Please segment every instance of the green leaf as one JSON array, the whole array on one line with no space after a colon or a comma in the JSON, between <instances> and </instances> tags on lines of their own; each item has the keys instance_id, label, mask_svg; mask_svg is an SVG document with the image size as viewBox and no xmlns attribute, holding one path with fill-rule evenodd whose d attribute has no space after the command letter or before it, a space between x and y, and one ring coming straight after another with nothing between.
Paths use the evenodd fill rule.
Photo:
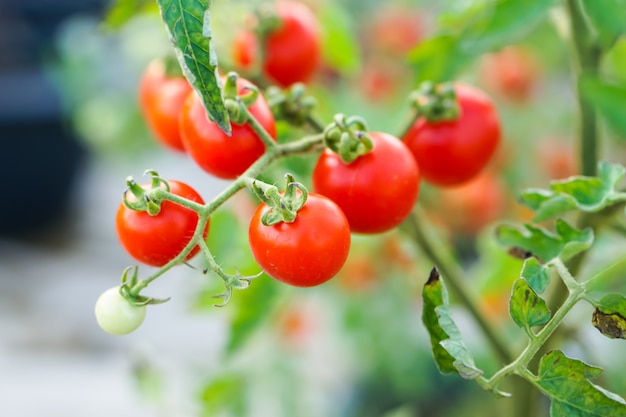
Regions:
<instances>
[{"instance_id":1,"label":"green leaf","mask_svg":"<svg viewBox=\"0 0 626 417\"><path fill-rule=\"evenodd\" d=\"M494 2L485 2L483 11L479 18L472 21L470 25L463 30L460 38L463 50L471 54L479 54L498 49L526 38L531 31L542 21L546 18L548 9L557 3L555 0L498 0Z\"/></svg>"},{"instance_id":2,"label":"green leaf","mask_svg":"<svg viewBox=\"0 0 626 417\"><path fill-rule=\"evenodd\" d=\"M138 14L143 13L158 13L158 7L154 0L116 0L110 5L105 17L104 22L105 27L109 29L119 29L133 17Z\"/></svg>"},{"instance_id":3,"label":"green leaf","mask_svg":"<svg viewBox=\"0 0 626 417\"><path fill-rule=\"evenodd\" d=\"M579 87L584 97L590 101L601 115L605 118L608 124L621 139L626 139L626 118L623 117L623 107L626 100L626 87L609 83L597 78L589 77L582 77L579 82Z\"/></svg>"},{"instance_id":4,"label":"green leaf","mask_svg":"<svg viewBox=\"0 0 626 417\"><path fill-rule=\"evenodd\" d=\"M553 259L559 257L564 261L589 248L593 242L594 236L593 232L591 228L587 228L581 231L574 228L563 220L559 219L556 223L556 234L549 231L541 227L528 224L523 225L523 228L511 225L500 225L496 231L496 237L499 243L505 247L512 248L521 249L528 252L533 256L537 257L540 262L546 263Z\"/></svg>"},{"instance_id":5,"label":"green leaf","mask_svg":"<svg viewBox=\"0 0 626 417\"><path fill-rule=\"evenodd\" d=\"M589 379L596 377L603 371L599 368L590 366L581 361L568 358L560 351L551 351L541 359L537 378L534 382L551 400L550 417L612 417L626 415L626 403L622 398L591 383Z\"/></svg>"},{"instance_id":6,"label":"green leaf","mask_svg":"<svg viewBox=\"0 0 626 417\"><path fill-rule=\"evenodd\" d=\"M545 302L528 284L524 279L518 279L514 284L512 294L509 305L510 314L514 321L519 327L524 329L530 335L532 335L531 327L542 325L549 321L551 314Z\"/></svg>"},{"instance_id":7,"label":"green leaf","mask_svg":"<svg viewBox=\"0 0 626 417\"><path fill-rule=\"evenodd\" d=\"M523 40L547 15L547 10L556 3L556 0L498 0L473 3L468 9L456 16L447 16L439 31L435 36L420 43L408 56L409 61L415 69L417 82L428 80L436 82L448 81L454 79L458 73L480 55Z\"/></svg>"},{"instance_id":8,"label":"green leaf","mask_svg":"<svg viewBox=\"0 0 626 417\"><path fill-rule=\"evenodd\" d=\"M345 74L353 73L359 69L361 65L360 49L357 41L354 36L354 32L352 27L353 20L349 14L339 5L333 2L329 2L326 6L322 8L321 13L319 17L322 28L322 49L324 57L324 61L333 68Z\"/></svg>"},{"instance_id":9,"label":"green leaf","mask_svg":"<svg viewBox=\"0 0 626 417\"><path fill-rule=\"evenodd\" d=\"M239 416L244 415L245 407L244 397L242 394L245 390L245 381L239 375L231 374L227 374L219 377L206 384L202 389L200 396L200 404L202 408L201 416L205 417L220 415L226 411L225 415L232 415Z\"/></svg>"},{"instance_id":10,"label":"green leaf","mask_svg":"<svg viewBox=\"0 0 626 417\"><path fill-rule=\"evenodd\" d=\"M550 273L549 268L544 265L540 264L536 258L530 257L525 260L521 273L522 278L524 278L532 290L540 294L544 292L549 283L550 277Z\"/></svg>"},{"instance_id":11,"label":"green leaf","mask_svg":"<svg viewBox=\"0 0 626 417\"><path fill-rule=\"evenodd\" d=\"M460 49L459 41L458 37L449 35L441 35L423 41L413 50L408 55L408 60L415 70L417 83L427 80L435 82L444 82L454 79L457 73L465 66L473 60L473 56L464 52Z\"/></svg>"},{"instance_id":12,"label":"green leaf","mask_svg":"<svg viewBox=\"0 0 626 417\"><path fill-rule=\"evenodd\" d=\"M569 211L577 209L586 212L596 212L616 203L626 201L626 193L618 191L618 187L624 177L626 170L622 165L599 162L598 167L598 177L576 176L561 180L551 182L550 190L534 189L527 190L520 195L520 202L536 212L534 221L539 222L559 216Z\"/></svg>"},{"instance_id":13,"label":"green leaf","mask_svg":"<svg viewBox=\"0 0 626 417\"><path fill-rule=\"evenodd\" d=\"M599 40L601 45L606 49L610 48L621 34L626 33L626 0L580 0L580 3L587 16L589 22Z\"/></svg>"},{"instance_id":14,"label":"green leaf","mask_svg":"<svg viewBox=\"0 0 626 417\"><path fill-rule=\"evenodd\" d=\"M423 302L423 309L422 320L430 335L432 351L438 368L442 373L457 373L465 379L474 379L482 375L482 371L476 367L472 356L462 340L460 332L449 313L449 303L447 291L437 269L433 268L422 292Z\"/></svg>"},{"instance_id":15,"label":"green leaf","mask_svg":"<svg viewBox=\"0 0 626 417\"><path fill-rule=\"evenodd\" d=\"M615 338L626 339L626 297L620 294L608 294L597 303L597 307L593 314L592 323L601 333L610 338Z\"/></svg>"},{"instance_id":16,"label":"green leaf","mask_svg":"<svg viewBox=\"0 0 626 417\"><path fill-rule=\"evenodd\" d=\"M162 18L166 25L171 39L175 47L175 52L184 75L201 99L211 120L215 121L224 132L230 135L231 131L229 116L224 104L221 84L217 68L218 62L212 42L212 35L210 27L210 0L195 0L191 1L179 0L157 0L161 13Z\"/></svg>"}]
</instances>

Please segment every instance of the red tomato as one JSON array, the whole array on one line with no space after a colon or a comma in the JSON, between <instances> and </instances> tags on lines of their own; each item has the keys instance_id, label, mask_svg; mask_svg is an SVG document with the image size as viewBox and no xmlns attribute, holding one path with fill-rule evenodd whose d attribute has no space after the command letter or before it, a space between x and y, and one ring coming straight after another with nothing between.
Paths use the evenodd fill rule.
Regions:
<instances>
[{"instance_id":1,"label":"red tomato","mask_svg":"<svg viewBox=\"0 0 626 417\"><path fill-rule=\"evenodd\" d=\"M419 44L423 36L423 15L418 11L405 6L384 4L375 10L373 15L369 24L365 25L366 31L364 35L367 40L367 44L377 51L392 56L399 57L404 55Z\"/></svg>"},{"instance_id":2,"label":"red tomato","mask_svg":"<svg viewBox=\"0 0 626 417\"><path fill-rule=\"evenodd\" d=\"M196 228L198 221L197 213L184 207L169 201L162 201L160 212L155 216L151 216L146 212L129 209L123 203L119 206L116 217L116 228L119 241L127 252L138 261L151 266L160 267L164 265L179 254L189 242ZM202 197L193 189L185 183L173 180L168 181L172 193L204 205ZM190 260L200 249L196 246L185 259ZM203 236L208 234L209 227L208 222ZM134 196L129 193L127 197L131 202ZM141 186L145 188L150 184L145 184Z\"/></svg>"},{"instance_id":3,"label":"red tomato","mask_svg":"<svg viewBox=\"0 0 626 417\"><path fill-rule=\"evenodd\" d=\"M508 200L508 194L502 182L492 170L486 170L468 182L456 187L441 190L436 208L437 213L443 216L450 226L453 233L462 233L468 235L473 235L489 224L501 218L506 212Z\"/></svg>"},{"instance_id":4,"label":"red tomato","mask_svg":"<svg viewBox=\"0 0 626 417\"><path fill-rule=\"evenodd\" d=\"M267 76L282 87L286 87L296 82L307 82L315 71L321 59L320 30L317 18L309 8L303 4L291 1L281 1L276 4L276 12L281 21L279 28L268 35L265 42L265 53L262 67Z\"/></svg>"},{"instance_id":5,"label":"red tomato","mask_svg":"<svg viewBox=\"0 0 626 417\"><path fill-rule=\"evenodd\" d=\"M530 49L520 45L516 46L515 45L507 47L496 53L486 55L482 58L479 70L479 75L482 82L489 90L499 94L514 101L518 101L522 102L528 99L537 83L539 76L539 63L537 59Z\"/></svg>"},{"instance_id":6,"label":"red tomato","mask_svg":"<svg viewBox=\"0 0 626 417\"><path fill-rule=\"evenodd\" d=\"M216 123L208 119L206 112L198 95L192 92L185 102L180 115L180 125L183 143L186 150L195 162L205 171L217 177L225 179L233 179L239 176L266 151L264 144L248 123L241 125L232 122L232 136L227 136ZM252 114L272 137L276 138L276 129L274 119L268 104L260 94L256 101L249 109ZM246 85L252 85L247 81L239 78L238 91L242 91Z\"/></svg>"},{"instance_id":7,"label":"red tomato","mask_svg":"<svg viewBox=\"0 0 626 417\"><path fill-rule=\"evenodd\" d=\"M150 63L144 72L140 81L139 92L140 107L148 125L155 137L163 144L172 149L179 151L184 151L179 130L179 115L184 101L192 90L190 85L184 77L171 77L166 74L165 64L158 60Z\"/></svg>"},{"instance_id":8,"label":"red tomato","mask_svg":"<svg viewBox=\"0 0 626 417\"><path fill-rule=\"evenodd\" d=\"M370 136L374 144L373 150L350 164L343 163L338 155L327 149L317 161L313 174L313 188L315 192L325 195L338 204L348 219L352 233L380 233L396 227L409 215L418 197L420 172L410 152L400 140L386 133L371 132Z\"/></svg>"},{"instance_id":9,"label":"red tomato","mask_svg":"<svg viewBox=\"0 0 626 417\"><path fill-rule=\"evenodd\" d=\"M349 253L351 236L348 221L338 206L326 197L310 192L306 203L298 212L295 222L290 223L282 222L269 226L262 225L261 217L268 208L262 203L256 210L249 227L249 242L255 260L268 275L281 282L298 287L310 287L322 284L335 276L344 264Z\"/></svg>"},{"instance_id":10,"label":"red tomato","mask_svg":"<svg viewBox=\"0 0 626 417\"><path fill-rule=\"evenodd\" d=\"M256 35L252 32L247 30L239 32L235 37L232 52L232 59L240 71L250 71L253 67L258 58L258 48Z\"/></svg>"},{"instance_id":11,"label":"red tomato","mask_svg":"<svg viewBox=\"0 0 626 417\"><path fill-rule=\"evenodd\" d=\"M487 164L495 152L500 142L500 125L497 113L489 97L475 88L462 84L456 84L455 89L460 108L459 117L455 120L435 122L429 122L424 118L419 118L402 139L413 154L420 168L421 173L428 182L438 186L452 186L461 184L476 176Z\"/></svg>"}]
</instances>

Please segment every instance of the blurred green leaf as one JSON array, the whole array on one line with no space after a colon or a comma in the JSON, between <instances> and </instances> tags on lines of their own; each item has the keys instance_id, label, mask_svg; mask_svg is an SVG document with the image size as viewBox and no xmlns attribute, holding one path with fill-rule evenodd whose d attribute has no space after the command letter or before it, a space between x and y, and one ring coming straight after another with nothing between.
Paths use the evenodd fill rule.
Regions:
<instances>
[{"instance_id":1,"label":"blurred green leaf","mask_svg":"<svg viewBox=\"0 0 626 417\"><path fill-rule=\"evenodd\" d=\"M430 335L432 351L438 368L443 373L451 373L455 372L465 379L474 379L482 375L482 371L476 367L472 356L462 340L460 332L450 315L448 295L444 284L436 268L433 268L422 292L422 296L424 301L422 319Z\"/></svg>"},{"instance_id":2,"label":"blurred green leaf","mask_svg":"<svg viewBox=\"0 0 626 417\"><path fill-rule=\"evenodd\" d=\"M604 335L611 338L615 338L626 339L626 297L620 294L608 294L599 301L596 309L593 314L592 321L593 325Z\"/></svg>"},{"instance_id":3,"label":"blurred green leaf","mask_svg":"<svg viewBox=\"0 0 626 417\"><path fill-rule=\"evenodd\" d=\"M200 395L200 402L202 409L201 416L211 417L222 414L222 412L226 412L232 416L241 416L245 415L245 396L243 395L245 388L245 384L243 380L240 376L232 374L227 374L213 380L204 386Z\"/></svg>"},{"instance_id":4,"label":"blurred green leaf","mask_svg":"<svg viewBox=\"0 0 626 417\"><path fill-rule=\"evenodd\" d=\"M583 251L587 250L593 242L594 236L592 229L588 228L581 231L574 228L563 220L559 219L556 223L556 234L550 232L544 228L527 224L523 225L523 228L511 225L500 225L496 231L496 236L499 243L508 248L518 248L529 252L543 262L547 262L559 256L564 261Z\"/></svg>"},{"instance_id":5,"label":"blurred green leaf","mask_svg":"<svg viewBox=\"0 0 626 417\"><path fill-rule=\"evenodd\" d=\"M108 10L104 22L105 27L109 29L118 29L136 15L142 13L158 13L158 8L157 3L153 0L114 0Z\"/></svg>"},{"instance_id":6,"label":"blurred green leaf","mask_svg":"<svg viewBox=\"0 0 626 417\"><path fill-rule=\"evenodd\" d=\"M596 377L601 373L602 369L588 365L581 361L568 358L560 351L551 351L541 359L537 378L534 382L551 400L550 417L612 417L626 415L626 402L617 395L591 383L589 379Z\"/></svg>"},{"instance_id":7,"label":"blurred green leaf","mask_svg":"<svg viewBox=\"0 0 626 417\"><path fill-rule=\"evenodd\" d=\"M582 93L595 107L601 115L605 118L609 125L621 139L626 139L626 119L624 116L623 109L626 102L626 87L621 85L615 85L593 77L582 77L579 82L579 86Z\"/></svg>"},{"instance_id":8,"label":"blurred green leaf","mask_svg":"<svg viewBox=\"0 0 626 417\"><path fill-rule=\"evenodd\" d=\"M550 270L544 265L540 264L536 258L530 257L525 260L521 274L522 278L526 280L531 289L540 294L544 292L550 280Z\"/></svg>"},{"instance_id":9,"label":"blurred green leaf","mask_svg":"<svg viewBox=\"0 0 626 417\"><path fill-rule=\"evenodd\" d=\"M360 49L358 43L353 34L353 20L349 14L339 5L329 1L320 11L319 17L322 30L322 49L324 60L329 66L338 71L345 74L349 74L354 72L360 68L361 64Z\"/></svg>"},{"instance_id":10,"label":"blurred green leaf","mask_svg":"<svg viewBox=\"0 0 626 417\"><path fill-rule=\"evenodd\" d=\"M509 305L509 312L515 323L526 331L530 335L532 335L531 327L545 324L549 321L551 314L545 302L528 284L525 279L518 279L514 284L512 294Z\"/></svg>"},{"instance_id":11,"label":"blurred green leaf","mask_svg":"<svg viewBox=\"0 0 626 417\"><path fill-rule=\"evenodd\" d=\"M452 80L464 67L483 54L523 40L546 18L548 9L558 3L556 0L493 0L473 5L457 16L447 16L435 36L419 44L408 56L409 61L415 69L417 82L428 80L439 82Z\"/></svg>"},{"instance_id":12,"label":"blurred green leaf","mask_svg":"<svg viewBox=\"0 0 626 417\"><path fill-rule=\"evenodd\" d=\"M231 131L230 120L223 101L223 96L217 68L218 62L212 42L212 34L210 26L210 0L195 0L191 1L171 0L157 0L161 12L162 18L166 25L171 39L175 46L175 52L184 75L202 100L208 116L219 125L222 130L229 135Z\"/></svg>"},{"instance_id":13,"label":"blurred green leaf","mask_svg":"<svg viewBox=\"0 0 626 417\"><path fill-rule=\"evenodd\" d=\"M589 22L599 40L601 45L607 49L611 47L620 35L626 33L626 0L580 0L580 3L587 16Z\"/></svg>"},{"instance_id":14,"label":"blurred green leaf","mask_svg":"<svg viewBox=\"0 0 626 417\"><path fill-rule=\"evenodd\" d=\"M598 169L598 177L589 177L577 176L551 182L550 190L536 189L529 189L520 194L520 201L536 213L533 220L538 222L558 216L575 209L587 212L596 212L618 202L626 201L626 193L618 191L617 188L626 174L626 168L618 164L612 164L601 162Z\"/></svg>"}]
</instances>

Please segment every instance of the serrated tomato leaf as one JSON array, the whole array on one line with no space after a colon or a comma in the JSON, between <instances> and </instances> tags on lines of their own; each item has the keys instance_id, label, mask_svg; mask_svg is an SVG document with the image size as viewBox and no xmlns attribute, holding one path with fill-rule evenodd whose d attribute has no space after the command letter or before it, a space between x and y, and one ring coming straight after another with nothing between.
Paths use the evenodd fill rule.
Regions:
<instances>
[{"instance_id":1,"label":"serrated tomato leaf","mask_svg":"<svg viewBox=\"0 0 626 417\"><path fill-rule=\"evenodd\" d=\"M501 225L496 229L496 239L503 246L507 248L512 248L521 249L528 252L542 262L546 263L553 259L559 257L564 261L588 249L593 242L594 236L592 228L587 228L581 231L570 226L566 221L559 219L556 223L556 233L551 232L542 227L526 224L521 227L507 224Z\"/></svg>"},{"instance_id":2,"label":"serrated tomato leaf","mask_svg":"<svg viewBox=\"0 0 626 417\"><path fill-rule=\"evenodd\" d=\"M559 216L569 211L577 209L586 212L596 212L616 203L626 201L626 193L619 191L618 187L626 174L626 170L622 165L600 162L598 166L598 177L576 176L561 180L551 182L549 190L537 189L530 189L520 193L520 201L536 213L533 220L539 222Z\"/></svg>"},{"instance_id":3,"label":"serrated tomato leaf","mask_svg":"<svg viewBox=\"0 0 626 417\"><path fill-rule=\"evenodd\" d=\"M536 293L540 294L544 292L549 283L550 277L550 273L549 268L541 264L535 257L530 257L525 260L521 273L522 278L524 278L528 284Z\"/></svg>"},{"instance_id":4,"label":"serrated tomato leaf","mask_svg":"<svg viewBox=\"0 0 626 417\"><path fill-rule=\"evenodd\" d=\"M610 338L615 338L626 339L626 297L620 294L607 294L599 301L592 317L592 323L601 333Z\"/></svg>"},{"instance_id":5,"label":"serrated tomato leaf","mask_svg":"<svg viewBox=\"0 0 626 417\"><path fill-rule=\"evenodd\" d=\"M192 87L201 98L209 118L217 123L225 133L230 134L231 128L229 116L224 104L221 83L217 68L218 62L212 42L212 35L210 25L210 0L157 0L162 17L175 48L176 55L184 75Z\"/></svg>"},{"instance_id":6,"label":"serrated tomato leaf","mask_svg":"<svg viewBox=\"0 0 626 417\"><path fill-rule=\"evenodd\" d=\"M472 356L463 341L459 330L452 318L449 311L448 293L437 269L433 268L422 292L423 300L423 310L422 319L430 336L433 355L438 369L443 373L457 373L465 379L474 379L482 375L482 371L476 367Z\"/></svg>"},{"instance_id":7,"label":"serrated tomato leaf","mask_svg":"<svg viewBox=\"0 0 626 417\"><path fill-rule=\"evenodd\" d=\"M626 402L619 396L593 384L588 380L600 375L602 369L588 365L579 360L567 358L561 351L552 351L541 358L537 379L533 382L551 399L550 413L551 417L613 417L626 415Z\"/></svg>"},{"instance_id":8,"label":"serrated tomato leaf","mask_svg":"<svg viewBox=\"0 0 626 417\"><path fill-rule=\"evenodd\" d=\"M509 305L509 311L511 316L516 324L530 335L532 334L531 327L542 325L548 322L551 316L550 310L548 308L545 301L532 289L524 279L518 279L514 284Z\"/></svg>"}]
</instances>

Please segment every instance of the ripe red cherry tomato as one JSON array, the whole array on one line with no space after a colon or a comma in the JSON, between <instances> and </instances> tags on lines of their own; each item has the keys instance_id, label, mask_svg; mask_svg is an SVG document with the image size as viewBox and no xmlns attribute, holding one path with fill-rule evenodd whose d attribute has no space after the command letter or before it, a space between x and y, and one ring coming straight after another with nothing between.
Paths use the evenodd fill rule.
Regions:
<instances>
[{"instance_id":1,"label":"ripe red cherry tomato","mask_svg":"<svg viewBox=\"0 0 626 417\"><path fill-rule=\"evenodd\" d=\"M184 77L171 77L166 74L166 68L164 62L156 60L150 63L144 72L140 81L139 90L139 100L141 110L152 133L162 144L174 150L184 151L179 130L179 115L184 101L192 90L190 85Z\"/></svg>"},{"instance_id":2,"label":"ripe red cherry tomato","mask_svg":"<svg viewBox=\"0 0 626 417\"><path fill-rule=\"evenodd\" d=\"M320 28L316 17L312 11L304 4L292 1L279 1L276 5L276 14L280 21L279 26L268 34L265 40L263 61L261 66L265 75L272 81L282 87L286 87L296 82L307 82L311 77L317 68L321 59L321 51ZM244 32L235 37L233 48L233 59L236 65L242 70L249 70L258 55L259 46L250 32Z\"/></svg>"},{"instance_id":3,"label":"ripe red cherry tomato","mask_svg":"<svg viewBox=\"0 0 626 417\"><path fill-rule=\"evenodd\" d=\"M197 94L191 92L183 106L180 117L180 125L183 143L187 152L198 165L205 171L217 177L225 179L234 179L240 175L264 153L265 148L263 143L248 123L241 125L232 122L232 136L227 136L214 121L209 120L201 101ZM276 130L274 118L268 105L263 96L259 95L257 99L248 109L251 113L272 137L276 138ZM239 78L238 83L239 93L243 90L246 85L252 85L247 81Z\"/></svg>"},{"instance_id":4,"label":"ripe red cherry tomato","mask_svg":"<svg viewBox=\"0 0 626 417\"><path fill-rule=\"evenodd\" d=\"M420 168L421 173L425 180L437 186L451 186L460 184L474 177L487 165L494 153L500 141L500 125L497 113L491 101L487 95L472 87L462 84L456 84L455 89L460 108L460 114L456 120L435 122L430 122L420 117L402 139L413 154Z\"/></svg>"},{"instance_id":5,"label":"ripe red cherry tomato","mask_svg":"<svg viewBox=\"0 0 626 417\"><path fill-rule=\"evenodd\" d=\"M276 8L277 15L281 20L281 26L275 31L270 33L267 38L263 68L266 74L281 86L285 87L297 82L307 82L313 74L319 63L321 54L320 39L320 30L318 22L315 16L309 8L303 4L291 1L282 1L277 3Z\"/></svg>"},{"instance_id":6,"label":"ripe red cherry tomato","mask_svg":"<svg viewBox=\"0 0 626 417\"><path fill-rule=\"evenodd\" d=\"M281 282L298 287L310 287L322 284L335 276L344 264L349 252L351 236L348 221L338 206L326 197L310 192L306 203L297 213L296 221L290 223L282 222L269 226L262 225L261 217L268 208L265 204L261 204L254 213L249 228L249 242L255 260L268 275Z\"/></svg>"},{"instance_id":7,"label":"ripe red cherry tomato","mask_svg":"<svg viewBox=\"0 0 626 417\"><path fill-rule=\"evenodd\" d=\"M313 190L333 200L343 211L348 219L352 233L380 233L396 227L408 216L418 197L420 175L418 167L410 152L400 140L386 133L371 132L370 136L374 144L373 150L350 164L343 163L338 155L328 149L319 157L313 172Z\"/></svg>"},{"instance_id":8,"label":"ripe red cherry tomato","mask_svg":"<svg viewBox=\"0 0 626 417\"><path fill-rule=\"evenodd\" d=\"M116 217L116 228L119 241L127 252L138 261L151 266L159 267L164 265L179 254L190 241L198 222L198 217L195 212L168 200L161 203L161 211L154 217L143 211L137 211L130 209L121 203L118 209ZM204 204L202 197L193 189L185 183L169 179L170 190L173 194ZM198 252L199 248L195 247L185 259L191 259ZM203 236L208 234L209 227L208 222ZM127 197L129 201L133 200L133 195L129 193ZM148 184L142 185L145 189Z\"/></svg>"},{"instance_id":9,"label":"ripe red cherry tomato","mask_svg":"<svg viewBox=\"0 0 626 417\"><path fill-rule=\"evenodd\" d=\"M482 83L488 90L514 101L521 102L527 101L531 97L533 90L537 86L541 73L539 61L532 50L522 45L511 45L496 53L488 54L482 57L479 68L479 76Z\"/></svg>"}]
</instances>

